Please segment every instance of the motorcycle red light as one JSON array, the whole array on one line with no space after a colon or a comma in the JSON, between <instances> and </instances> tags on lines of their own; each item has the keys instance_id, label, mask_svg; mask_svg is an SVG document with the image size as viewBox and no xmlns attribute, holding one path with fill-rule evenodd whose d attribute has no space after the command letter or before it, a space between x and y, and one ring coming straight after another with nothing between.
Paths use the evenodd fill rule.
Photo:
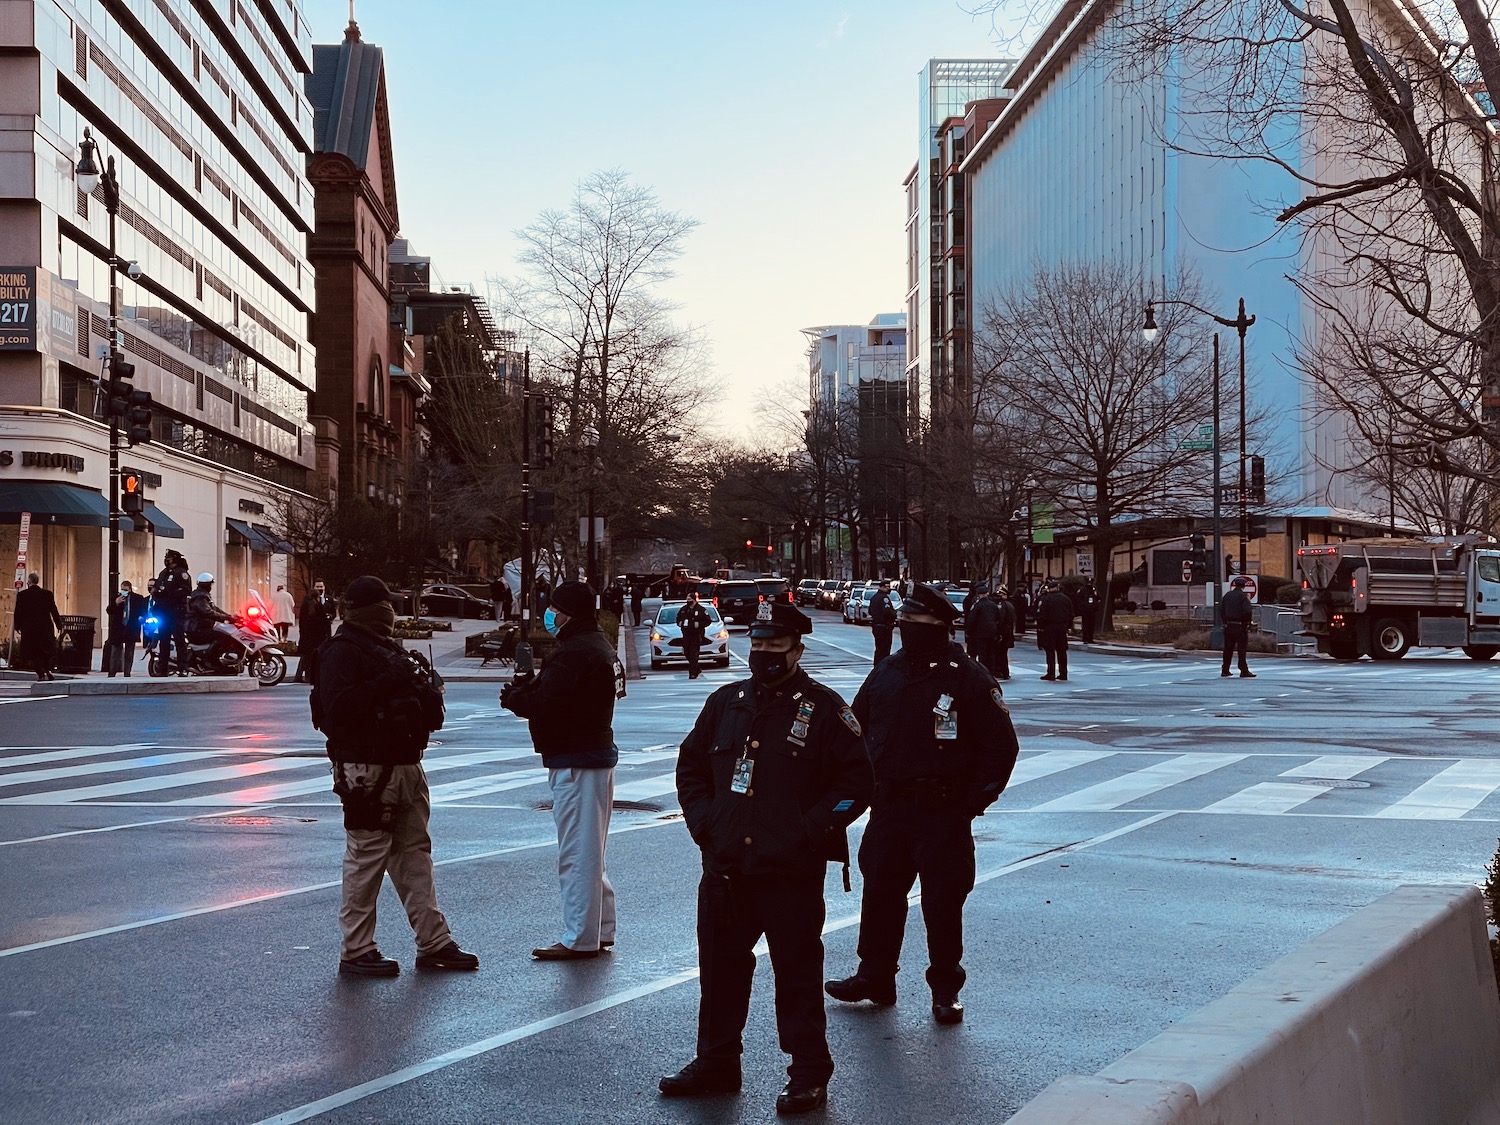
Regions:
<instances>
[{"instance_id":1,"label":"motorcycle red light","mask_svg":"<svg viewBox=\"0 0 1500 1125\"><path fill-rule=\"evenodd\" d=\"M246 616L254 617L260 615L261 611L259 607L255 606L252 606L246 609Z\"/></svg>"}]
</instances>

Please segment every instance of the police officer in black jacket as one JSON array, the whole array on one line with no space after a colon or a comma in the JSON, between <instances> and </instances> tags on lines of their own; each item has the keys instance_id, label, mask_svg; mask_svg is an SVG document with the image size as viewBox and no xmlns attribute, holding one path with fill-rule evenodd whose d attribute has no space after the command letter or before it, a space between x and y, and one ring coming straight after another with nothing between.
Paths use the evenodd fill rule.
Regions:
<instances>
[{"instance_id":1,"label":"police officer in black jacket","mask_svg":"<svg viewBox=\"0 0 1500 1125\"><path fill-rule=\"evenodd\" d=\"M877 593L871 600L868 611L871 630L874 641L874 653L873 662L877 665L890 655L897 614L891 600L891 584L889 579L881 579Z\"/></svg>"},{"instance_id":2,"label":"police officer in black jacket","mask_svg":"<svg viewBox=\"0 0 1500 1125\"><path fill-rule=\"evenodd\" d=\"M871 674L854 700L854 714L865 730L877 781L871 815L858 855L864 881L858 969L852 977L826 982L826 992L840 1001L893 1005L910 890L919 876L930 964L926 975L938 1023L960 1023L964 1010L957 996L967 976L962 966L962 910L976 877L972 821L999 797L1016 763L1019 744L996 680L951 640L950 628L958 612L937 588L918 584L900 609L901 650Z\"/></svg>"},{"instance_id":3,"label":"police officer in black jacket","mask_svg":"<svg viewBox=\"0 0 1500 1125\"><path fill-rule=\"evenodd\" d=\"M1221 619L1224 625L1221 676L1229 678L1231 664L1237 654L1240 677L1245 678L1255 678L1255 674L1250 670L1247 660L1249 630L1253 621L1254 605L1245 591L1249 581L1242 575L1231 580L1231 589L1224 594L1220 604Z\"/></svg>"},{"instance_id":4,"label":"police officer in black jacket","mask_svg":"<svg viewBox=\"0 0 1500 1125\"><path fill-rule=\"evenodd\" d=\"M827 860L849 861L845 828L867 808L874 781L859 723L840 697L798 668L811 620L791 604L762 602L751 628L750 676L712 694L680 751L676 784L687 828L702 852L703 871L697 899L701 997L696 1057L678 1073L661 1079L660 1091L668 1097L722 1094L740 1090L743 1029L747 1018L757 940L766 936L776 980L776 1009L781 1049L790 1055L789 1080L775 1103L779 1114L805 1113L827 1103L827 1084L834 1068L826 1039L826 1017L818 983L822 977L825 869Z\"/></svg>"},{"instance_id":5,"label":"police officer in black jacket","mask_svg":"<svg viewBox=\"0 0 1500 1125\"><path fill-rule=\"evenodd\" d=\"M417 969L462 972L477 969L478 957L459 948L436 901L429 831L430 795L421 761L430 733L442 724L441 684L431 671L421 669L393 636L395 613L385 582L367 575L351 583L345 596L345 621L336 635L323 646L313 672L314 689L310 699L314 725L325 734L334 776L334 790L343 802L346 834L340 917L342 935L340 974L376 977L397 976L399 964L381 954L375 941L377 899L385 874L389 874L417 937Z\"/></svg>"}]
</instances>

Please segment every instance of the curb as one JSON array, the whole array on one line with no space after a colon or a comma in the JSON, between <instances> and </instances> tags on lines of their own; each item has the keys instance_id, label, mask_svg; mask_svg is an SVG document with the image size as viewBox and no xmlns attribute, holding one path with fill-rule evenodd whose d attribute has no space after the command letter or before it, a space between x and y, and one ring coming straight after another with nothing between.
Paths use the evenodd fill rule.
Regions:
<instances>
[{"instance_id":1,"label":"curb","mask_svg":"<svg viewBox=\"0 0 1500 1125\"><path fill-rule=\"evenodd\" d=\"M233 677L204 677L122 678L91 682L82 680L37 682L30 687L30 696L128 695L132 696L190 694L237 693L259 691L259 681L253 677L237 676Z\"/></svg>"}]
</instances>

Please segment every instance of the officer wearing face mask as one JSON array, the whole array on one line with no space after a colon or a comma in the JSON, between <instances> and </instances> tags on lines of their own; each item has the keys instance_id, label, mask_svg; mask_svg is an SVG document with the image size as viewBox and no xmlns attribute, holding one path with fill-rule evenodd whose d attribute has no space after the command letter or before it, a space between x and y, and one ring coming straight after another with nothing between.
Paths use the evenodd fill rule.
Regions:
<instances>
[{"instance_id":1,"label":"officer wearing face mask","mask_svg":"<svg viewBox=\"0 0 1500 1125\"><path fill-rule=\"evenodd\" d=\"M799 666L811 620L792 605L763 601L750 628L749 679L730 684L711 695L678 756L677 789L686 825L703 858L698 897L698 934L701 994L696 1055L680 1072L660 1079L660 1091L666 1097L712 1096L740 1090L742 1050L758 941L766 937L775 976L776 1012L781 1049L791 1056L789 1080L775 1103L778 1114L803 1114L827 1103L827 1085L834 1068L827 1042L824 1004L819 988L823 967L824 880L827 861L840 861L849 862L845 829L868 805L874 781L859 723L838 694L813 680Z\"/></svg>"},{"instance_id":2,"label":"officer wearing face mask","mask_svg":"<svg viewBox=\"0 0 1500 1125\"><path fill-rule=\"evenodd\" d=\"M852 709L865 731L877 782L869 820L858 855L864 881L856 974L825 983L825 991L839 1001L893 1005L910 890L920 877L929 964L926 975L936 1021L953 1025L963 1020L962 910L976 878L972 821L1000 796L1018 758L1018 740L995 678L951 639L951 627L959 612L935 587L919 584L898 609L902 649L871 672L855 699Z\"/></svg>"}]
</instances>

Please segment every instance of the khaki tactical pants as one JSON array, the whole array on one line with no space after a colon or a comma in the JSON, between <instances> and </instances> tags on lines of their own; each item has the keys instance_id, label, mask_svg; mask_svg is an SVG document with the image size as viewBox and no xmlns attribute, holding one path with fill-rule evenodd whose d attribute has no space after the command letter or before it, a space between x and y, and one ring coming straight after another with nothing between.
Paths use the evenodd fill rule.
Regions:
<instances>
[{"instance_id":1,"label":"khaki tactical pants","mask_svg":"<svg viewBox=\"0 0 1500 1125\"><path fill-rule=\"evenodd\" d=\"M429 832L430 798L425 773L419 764L384 767L354 763L339 763L334 766L347 784L372 788L379 769L392 771L380 800L396 808L391 832L347 830L342 875L342 904L340 914L343 959L354 959L375 948L376 905L383 878L388 872L416 935L418 954L436 953L452 940L447 920L437 906Z\"/></svg>"}]
</instances>

